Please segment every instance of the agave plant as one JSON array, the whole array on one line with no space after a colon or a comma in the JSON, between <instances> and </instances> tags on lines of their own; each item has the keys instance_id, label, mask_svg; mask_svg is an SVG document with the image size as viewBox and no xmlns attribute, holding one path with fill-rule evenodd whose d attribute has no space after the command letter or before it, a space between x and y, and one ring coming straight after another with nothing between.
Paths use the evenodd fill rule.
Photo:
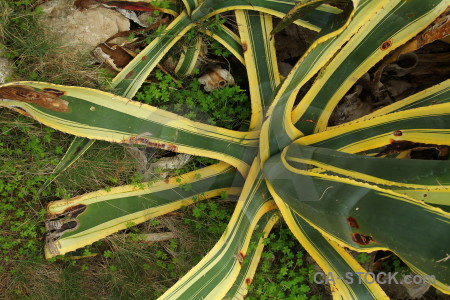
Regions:
<instances>
[{"instance_id":1,"label":"agave plant","mask_svg":"<svg viewBox=\"0 0 450 300\"><path fill-rule=\"evenodd\" d=\"M281 215L297 239L326 273L332 272L336 278L365 271L346 249L363 252L389 250L395 253L417 274L436 276L434 286L445 293L450 293L449 176L450 165L448 161L376 157L383 149L415 144L450 145L450 79L356 120L339 126L328 127L330 116L340 100L361 76L374 66L444 35L449 32L446 24L434 22L448 9L449 0L353 0L342 10L326 3L333 1L253 0L183 0L183 11L172 8L168 12L176 16L172 23L125 67L112 82L118 95L91 89L36 82L15 82L0 86L0 105L11 108L57 130L83 138L121 143L132 143L216 159L222 162L142 188L124 186L49 203L45 252L48 258L75 250L125 228L129 222L139 223L175 210L199 200L215 197L223 192L239 196L234 213L220 240L200 262L160 298L167 299L198 299L243 298L251 281L263 249L261 233L266 236ZM183 35L206 19L225 11L234 11L240 36L225 28L217 32L207 32L232 52L248 71L252 111L249 132L235 131L195 122L172 113L131 100L149 74L168 51ZM319 32L316 39L284 80L280 80L274 46L272 16L284 17L280 27L292 22ZM334 297L345 299L379 299L387 297L379 285L338 280L330 286ZM177 69L187 73L198 55L194 52L183 56ZM73 157L86 148L87 140L79 139L68 155ZM297 93L315 76L314 82L297 104ZM253 241L258 243L256 248L248 246ZM191 187L180 186L179 181Z\"/></svg>"}]
</instances>

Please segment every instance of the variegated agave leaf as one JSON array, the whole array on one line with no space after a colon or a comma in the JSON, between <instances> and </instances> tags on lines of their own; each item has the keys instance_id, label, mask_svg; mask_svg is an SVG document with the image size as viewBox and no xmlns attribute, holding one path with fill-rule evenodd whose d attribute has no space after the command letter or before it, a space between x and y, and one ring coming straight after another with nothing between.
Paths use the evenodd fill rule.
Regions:
<instances>
[{"instance_id":1,"label":"variegated agave leaf","mask_svg":"<svg viewBox=\"0 0 450 300\"><path fill-rule=\"evenodd\" d=\"M8 107L34 118L48 126L81 137L121 143L133 143L217 159L223 162L138 190L130 186L114 188L111 192L100 191L49 204L47 258L74 250L124 228L127 222L142 222L192 203L192 197L212 198L224 191L241 195L231 220L222 237L205 258L161 297L168 299L242 299L247 290L262 251L261 233L267 235L279 215L284 219L298 240L326 273L331 272L337 277L365 270L343 247L365 252L377 250L392 250L419 275L435 275L434 287L450 294L449 225L449 161L409 160L364 156L362 152L373 153L383 147L404 150L415 145L450 146L450 97L448 80L349 123L328 128L330 116L339 102L361 76L420 34L448 9L450 0L353 0L345 11L326 4L333 1L255 0L184 0L184 8L168 27L129 63L112 81L119 96L89 89L32 82L11 83L0 87L0 106ZM138 104L130 100L159 61L182 36L204 19L226 11L235 11L239 35L227 29L220 32L206 32L226 47L247 67L252 109L249 132L240 132L198 123L151 106ZM319 32L316 39L282 83L279 76L274 42L272 16L285 17L283 25L291 22ZM334 297L344 299L382 299L387 297L379 285L340 281L330 287ZM188 71L197 53L186 52L178 70ZM299 103L295 102L298 93L315 75L316 78ZM188 192L176 184L180 180L193 186ZM249 242L254 242L259 246L249 251ZM241 265L244 257L250 258L248 265Z\"/></svg>"}]
</instances>

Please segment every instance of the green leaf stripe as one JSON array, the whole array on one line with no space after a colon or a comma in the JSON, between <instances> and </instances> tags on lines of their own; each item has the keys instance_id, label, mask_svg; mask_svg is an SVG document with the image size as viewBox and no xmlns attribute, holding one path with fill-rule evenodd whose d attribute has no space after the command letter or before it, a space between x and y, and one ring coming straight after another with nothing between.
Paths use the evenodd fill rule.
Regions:
<instances>
[{"instance_id":1,"label":"green leaf stripe","mask_svg":"<svg viewBox=\"0 0 450 300\"><path fill-rule=\"evenodd\" d=\"M394 142L406 141L431 144L450 145L449 131L450 121L450 103L444 103L426 107L421 107L389 114L364 121L352 123L309 136L302 137L295 142L299 144L315 146L337 150L349 153L357 153L388 145Z\"/></svg>"},{"instance_id":2,"label":"green leaf stripe","mask_svg":"<svg viewBox=\"0 0 450 300\"><path fill-rule=\"evenodd\" d=\"M293 126L291 113L297 94L301 87L319 71L362 25L365 21L382 2L366 0L362 0L357 6L355 3L355 11L350 24L347 19L338 16L334 17L322 31L307 51L294 67L286 79L278 90L268 114L269 118L263 126L261 137L260 150L263 160L278 152L302 134Z\"/></svg>"},{"instance_id":3,"label":"green leaf stripe","mask_svg":"<svg viewBox=\"0 0 450 300\"><path fill-rule=\"evenodd\" d=\"M182 0L183 3L186 10L189 16L192 12L198 5L198 0Z\"/></svg>"},{"instance_id":4,"label":"green leaf stripe","mask_svg":"<svg viewBox=\"0 0 450 300\"><path fill-rule=\"evenodd\" d=\"M398 193L420 201L449 210L450 202L450 161L435 160L401 159L370 157L345 153L329 149L306 146L296 147L296 157L287 156L286 161L292 166L297 169L308 168L312 171L310 165L319 167L321 172L328 171L327 174L340 176L344 176L364 182L368 182L383 188L390 189Z\"/></svg>"},{"instance_id":5,"label":"green leaf stripe","mask_svg":"<svg viewBox=\"0 0 450 300\"><path fill-rule=\"evenodd\" d=\"M326 276L330 271L335 281L331 283L337 289L337 293L332 291L335 297L338 297L344 300L349 299L353 299L357 300L362 299L389 299L381 288L375 284L369 284L365 281L361 279L361 283L355 278L351 281L346 277L349 274L356 276L357 272L366 272L356 260L348 253L332 241L328 240L321 235L319 231L314 228L307 222L299 216L296 212L289 208L292 216L297 228L293 229L294 234L302 244L319 264L323 261L325 265L322 268Z\"/></svg>"},{"instance_id":6,"label":"green leaf stripe","mask_svg":"<svg viewBox=\"0 0 450 300\"><path fill-rule=\"evenodd\" d=\"M450 79L441 83L417 93L397 102L377 110L374 112L354 121L355 122L371 119L371 118L392 113L406 110L416 108L450 102ZM331 128L336 128L336 126Z\"/></svg>"},{"instance_id":7,"label":"green leaf stripe","mask_svg":"<svg viewBox=\"0 0 450 300\"><path fill-rule=\"evenodd\" d=\"M273 15L274 16L282 18L295 5L296 1L294 0L229 0L225 1L219 0L205 0L192 14L192 19L195 21L204 18L208 18L216 14L232 10L236 10L240 9L245 10L252 10ZM319 31L323 28L330 18L337 14L341 13L341 10L334 7L324 5L306 14L300 19L296 20L295 24L315 31Z\"/></svg>"},{"instance_id":8,"label":"green leaf stripe","mask_svg":"<svg viewBox=\"0 0 450 300\"><path fill-rule=\"evenodd\" d=\"M334 0L308 0L306 1L301 1L297 2L293 8L286 14L274 29L271 34L273 35L281 31L294 22L299 19L307 13L314 10L322 4L326 4L332 2L339 2ZM340 2L346 2L346 0Z\"/></svg>"},{"instance_id":9,"label":"green leaf stripe","mask_svg":"<svg viewBox=\"0 0 450 300\"><path fill-rule=\"evenodd\" d=\"M371 181L370 177L374 177L372 182L377 183L376 179L380 179L390 182L383 184L400 185L414 185L431 188L444 188L450 181L450 161L425 160L413 159L412 160L387 158L370 157L346 153L329 149L307 146L292 145L296 150L297 157L285 157L289 163L300 162L298 163L305 165L309 164L329 170L333 167L333 172L343 175L350 174L354 178L360 178L366 181ZM357 173L368 175L366 177L357 175Z\"/></svg>"},{"instance_id":10,"label":"green leaf stripe","mask_svg":"<svg viewBox=\"0 0 450 300\"><path fill-rule=\"evenodd\" d=\"M270 33L272 29L272 16L260 13L256 11L244 10L236 10L236 17L243 47L245 49L244 55L249 85L256 87L249 90L252 103L252 117L250 128L257 128L261 126L263 116L272 101L275 91L280 82L275 50L274 40L269 39Z\"/></svg>"}]
</instances>

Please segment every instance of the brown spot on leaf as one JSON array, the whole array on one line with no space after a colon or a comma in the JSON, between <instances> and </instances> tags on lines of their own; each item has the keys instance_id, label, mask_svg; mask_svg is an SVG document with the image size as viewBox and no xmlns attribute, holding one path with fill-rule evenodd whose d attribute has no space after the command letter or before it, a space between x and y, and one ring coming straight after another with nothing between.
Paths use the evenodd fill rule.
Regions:
<instances>
[{"instance_id":1,"label":"brown spot on leaf","mask_svg":"<svg viewBox=\"0 0 450 300\"><path fill-rule=\"evenodd\" d=\"M248 48L248 47L246 42L242 42L242 46L244 54L247 50Z\"/></svg>"},{"instance_id":2,"label":"brown spot on leaf","mask_svg":"<svg viewBox=\"0 0 450 300\"><path fill-rule=\"evenodd\" d=\"M54 111L63 112L69 112L68 102L63 99L59 98L61 93L65 93L58 90L53 89L49 89L41 91L33 88L29 86L21 85L12 85L0 87L0 99L11 100L34 104L46 109Z\"/></svg>"},{"instance_id":3,"label":"brown spot on leaf","mask_svg":"<svg viewBox=\"0 0 450 300\"><path fill-rule=\"evenodd\" d=\"M43 91L48 94L51 94L58 97L62 96L66 94L66 92L64 91L59 90L50 88L44 88Z\"/></svg>"},{"instance_id":4,"label":"brown spot on leaf","mask_svg":"<svg viewBox=\"0 0 450 300\"><path fill-rule=\"evenodd\" d=\"M394 131L393 135L396 136L402 136L402 134L403 134L401 130L398 130Z\"/></svg>"},{"instance_id":5,"label":"brown spot on leaf","mask_svg":"<svg viewBox=\"0 0 450 300\"><path fill-rule=\"evenodd\" d=\"M125 77L125 79L129 79L133 76L134 72L135 71L130 71Z\"/></svg>"},{"instance_id":6,"label":"brown spot on leaf","mask_svg":"<svg viewBox=\"0 0 450 300\"><path fill-rule=\"evenodd\" d=\"M382 43L382 46L381 44L380 48L382 51L386 50L391 47L393 43L392 39L391 39L389 40L388 40Z\"/></svg>"},{"instance_id":7,"label":"brown spot on leaf","mask_svg":"<svg viewBox=\"0 0 450 300\"><path fill-rule=\"evenodd\" d=\"M87 209L87 206L84 204L79 204L72 206L65 209L61 215L68 216L72 217L70 218L75 218L82 213Z\"/></svg>"},{"instance_id":8,"label":"brown spot on leaf","mask_svg":"<svg viewBox=\"0 0 450 300\"><path fill-rule=\"evenodd\" d=\"M351 234L352 240L356 243L360 244L361 245L365 245L369 244L369 243L374 241L372 237L371 236L363 235L359 233L353 233L355 234Z\"/></svg>"},{"instance_id":9,"label":"brown spot on leaf","mask_svg":"<svg viewBox=\"0 0 450 300\"><path fill-rule=\"evenodd\" d=\"M147 58L147 56L143 56L141 59L141 61L145 61Z\"/></svg>"},{"instance_id":10,"label":"brown spot on leaf","mask_svg":"<svg viewBox=\"0 0 450 300\"><path fill-rule=\"evenodd\" d=\"M76 204L76 205L66 208L63 212L54 214L50 213L47 216L47 221L55 220L65 218L75 218L84 212L87 208L88 207L84 204Z\"/></svg>"},{"instance_id":11,"label":"brown spot on leaf","mask_svg":"<svg viewBox=\"0 0 450 300\"><path fill-rule=\"evenodd\" d=\"M359 226L356 220L356 219L353 218L353 217L349 217L348 216L347 221L350 227L355 228L359 228Z\"/></svg>"},{"instance_id":12,"label":"brown spot on leaf","mask_svg":"<svg viewBox=\"0 0 450 300\"><path fill-rule=\"evenodd\" d=\"M302 122L306 122L315 124L316 122L313 120L299 120Z\"/></svg>"},{"instance_id":13,"label":"brown spot on leaf","mask_svg":"<svg viewBox=\"0 0 450 300\"><path fill-rule=\"evenodd\" d=\"M73 229L77 227L78 223L78 222L73 220L68 222L62 225L60 230L63 231L65 231Z\"/></svg>"},{"instance_id":14,"label":"brown spot on leaf","mask_svg":"<svg viewBox=\"0 0 450 300\"><path fill-rule=\"evenodd\" d=\"M246 278L245 282L248 286L251 282L251 279L250 278Z\"/></svg>"},{"instance_id":15,"label":"brown spot on leaf","mask_svg":"<svg viewBox=\"0 0 450 300\"><path fill-rule=\"evenodd\" d=\"M166 150L174 152L177 152L178 146L171 144L155 143L144 137L138 137L134 136L122 141L124 143L128 143L145 145L149 147L157 148Z\"/></svg>"},{"instance_id":16,"label":"brown spot on leaf","mask_svg":"<svg viewBox=\"0 0 450 300\"><path fill-rule=\"evenodd\" d=\"M241 252L240 251L237 255L237 259L240 265L242 265L243 262L245 258L245 255Z\"/></svg>"}]
</instances>

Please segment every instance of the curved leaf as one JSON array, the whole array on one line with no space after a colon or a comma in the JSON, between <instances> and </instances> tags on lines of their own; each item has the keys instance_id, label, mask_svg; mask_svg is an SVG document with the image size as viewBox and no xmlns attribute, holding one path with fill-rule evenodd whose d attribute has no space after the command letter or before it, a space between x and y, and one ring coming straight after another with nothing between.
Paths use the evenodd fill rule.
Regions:
<instances>
[{"instance_id":1,"label":"curved leaf","mask_svg":"<svg viewBox=\"0 0 450 300\"><path fill-rule=\"evenodd\" d=\"M48 215L46 223L47 233L45 251L47 258L66 253L90 244L120 230L126 229L129 223L137 224L165 214L191 204L196 200L202 200L217 196L224 192L235 195L240 193L243 182L243 178L231 167L223 163L211 166L176 177L152 183L143 183L141 188L134 185L123 186L90 193L67 200L63 200L52 202L48 205Z\"/></svg>"},{"instance_id":2,"label":"curved leaf","mask_svg":"<svg viewBox=\"0 0 450 300\"><path fill-rule=\"evenodd\" d=\"M302 17L307 13L312 11L318 7L323 4L333 3L342 3L344 4L350 1L346 0L302 0L297 2L293 8L285 15L279 23L273 30L271 33L273 35L281 31L294 22Z\"/></svg>"},{"instance_id":3,"label":"curved leaf","mask_svg":"<svg viewBox=\"0 0 450 300\"><path fill-rule=\"evenodd\" d=\"M197 20L210 17L216 14L232 10L253 10L272 15L281 18L295 5L296 1L292 0L229 0L225 1L219 0L205 0L192 14L192 19L196 21ZM327 24L328 20L337 14L341 13L341 10L331 6L323 5L305 15L300 19L296 20L294 24L316 31L320 31L323 26Z\"/></svg>"},{"instance_id":4,"label":"curved leaf","mask_svg":"<svg viewBox=\"0 0 450 300\"><path fill-rule=\"evenodd\" d=\"M198 6L198 0L182 0L183 3L188 15L191 15L192 11Z\"/></svg>"},{"instance_id":5,"label":"curved leaf","mask_svg":"<svg viewBox=\"0 0 450 300\"><path fill-rule=\"evenodd\" d=\"M201 51L203 41L201 37L197 37L195 44L190 47L183 46L183 50L180 58L175 68L175 74L180 77L191 75L193 71L200 53Z\"/></svg>"},{"instance_id":6,"label":"curved leaf","mask_svg":"<svg viewBox=\"0 0 450 300\"><path fill-rule=\"evenodd\" d=\"M255 228L250 241L250 245L254 245L254 249L249 247L236 280L235 281L232 286L223 299L244 299L248 292L248 287L251 283L256 272L264 247L264 239L268 237L272 227L279 221L279 214L276 210L272 210L264 215L259 221Z\"/></svg>"},{"instance_id":7,"label":"curved leaf","mask_svg":"<svg viewBox=\"0 0 450 300\"><path fill-rule=\"evenodd\" d=\"M298 144L316 146L337 150L349 153L357 153L396 143L409 142L444 145L449 145L450 123L450 103L444 103L426 107L422 107L394 113L359 122L352 122L323 132L300 138L295 142Z\"/></svg>"},{"instance_id":8,"label":"curved leaf","mask_svg":"<svg viewBox=\"0 0 450 300\"><path fill-rule=\"evenodd\" d=\"M421 107L445 103L450 101L450 79L441 83L417 93L406 98L384 107L377 110L367 115L346 124L349 124L371 119L375 117L386 115L392 113L406 110ZM334 129L340 126L332 126L334 127L329 127L329 129Z\"/></svg>"},{"instance_id":9,"label":"curved leaf","mask_svg":"<svg viewBox=\"0 0 450 300\"><path fill-rule=\"evenodd\" d=\"M265 122L261 131L260 144L260 150L262 161L266 160L271 155L278 152L297 138L301 136L301 132L293 126L291 115L293 106L298 92L334 55L345 43L376 11L384 2L377 1L364 0L360 2L355 1L355 10L350 22L339 17L333 18L321 32L317 38L302 57L296 64L278 90L271 105L267 114L269 118Z\"/></svg>"},{"instance_id":10,"label":"curved leaf","mask_svg":"<svg viewBox=\"0 0 450 300\"><path fill-rule=\"evenodd\" d=\"M377 186L392 190L409 197L430 204L439 204L440 207L445 206L448 211L450 204L450 161L440 160L424 160L414 159L410 160L404 159L370 157L345 153L333 150L322 148L306 146L298 146L295 157L286 156L286 160L295 168L307 168L311 171L311 166L319 167L322 174L325 171L334 174L377 185Z\"/></svg>"},{"instance_id":11,"label":"curved leaf","mask_svg":"<svg viewBox=\"0 0 450 300\"><path fill-rule=\"evenodd\" d=\"M220 29L212 31L208 30L204 31L204 33L212 37L217 41L229 51L244 65L245 65L243 50L241 40L239 36L238 36L232 31L225 26L220 24Z\"/></svg>"},{"instance_id":12,"label":"curved leaf","mask_svg":"<svg viewBox=\"0 0 450 300\"><path fill-rule=\"evenodd\" d=\"M67 133L82 137L113 142L141 144L173 151L195 155L200 155L228 162L236 167L244 174L248 171L248 167L256 152L257 132L239 132L199 123L148 105L136 102L108 93L85 88L55 85L44 83L23 82L4 85L0 89L0 106L18 107L37 120L48 126ZM35 97L33 102L28 101L31 97Z\"/></svg>"}]
</instances>

